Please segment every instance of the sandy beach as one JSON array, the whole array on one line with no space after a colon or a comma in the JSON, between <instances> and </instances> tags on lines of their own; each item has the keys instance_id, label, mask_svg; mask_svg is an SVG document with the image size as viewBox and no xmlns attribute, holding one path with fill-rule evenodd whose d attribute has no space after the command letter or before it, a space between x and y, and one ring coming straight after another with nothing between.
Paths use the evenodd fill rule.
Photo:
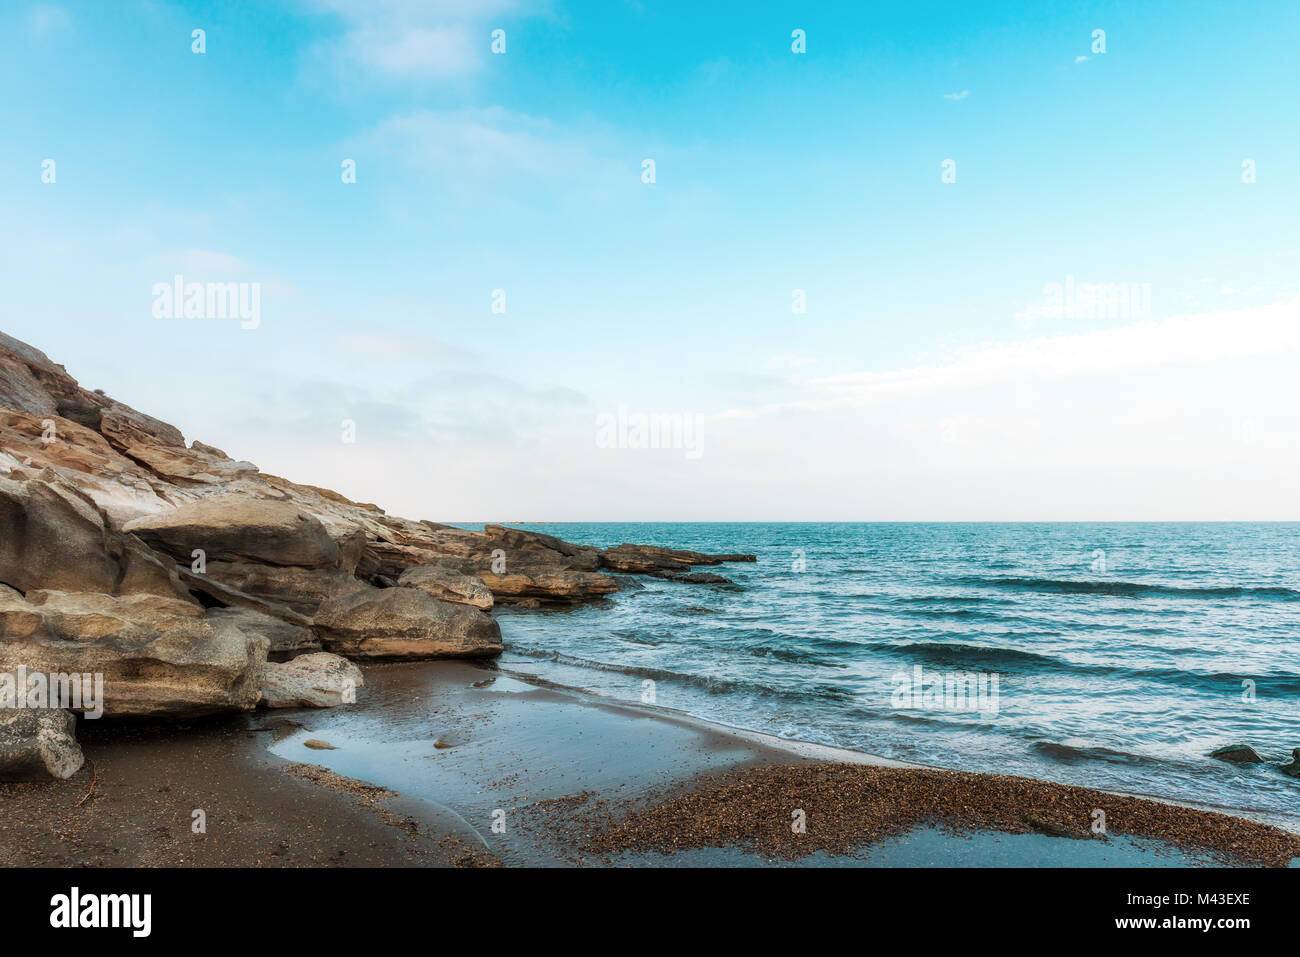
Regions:
<instances>
[{"instance_id":1,"label":"sandy beach","mask_svg":"<svg viewBox=\"0 0 1300 957\"><path fill-rule=\"evenodd\" d=\"M324 711L264 712L190 723L180 735L173 726L84 721L81 732L87 767L66 781L0 786L0 833L19 836L7 863L42 866L517 866L845 864L875 866L1108 866L1285 865L1300 852L1300 836L1267 825L1197 809L1014 778L917 769L863 754L742 733L656 708L620 704L582 693L526 683L496 668L458 662L367 665L365 688L356 705ZM1107 810L1107 835L1090 830L1096 807ZM790 828L794 809L805 812L805 831ZM204 811L206 832L194 832L195 810Z\"/></svg>"}]
</instances>

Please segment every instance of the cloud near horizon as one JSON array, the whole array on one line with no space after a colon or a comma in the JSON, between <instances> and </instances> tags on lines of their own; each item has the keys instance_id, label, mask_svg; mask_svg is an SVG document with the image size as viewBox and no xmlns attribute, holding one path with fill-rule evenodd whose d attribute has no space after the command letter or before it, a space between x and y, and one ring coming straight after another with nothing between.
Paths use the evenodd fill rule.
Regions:
<instances>
[{"instance_id":1,"label":"cloud near horizon","mask_svg":"<svg viewBox=\"0 0 1300 957\"><path fill-rule=\"evenodd\" d=\"M1163 320L1020 341L987 343L961 351L947 362L892 370L855 372L810 379L803 386L812 395L798 400L724 411L713 417L720 420L752 418L795 410L816 411L874 404L896 398L937 394L995 386L1012 386L1028 382L1135 373L1167 366L1204 364L1300 351L1300 297L1271 305L1231 311L1173 316Z\"/></svg>"}]
</instances>

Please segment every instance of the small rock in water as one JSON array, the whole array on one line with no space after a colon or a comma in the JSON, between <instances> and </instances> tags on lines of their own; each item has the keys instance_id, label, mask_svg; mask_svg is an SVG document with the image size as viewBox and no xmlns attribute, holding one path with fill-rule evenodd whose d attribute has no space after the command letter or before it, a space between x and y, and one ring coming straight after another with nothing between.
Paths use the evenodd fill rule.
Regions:
<instances>
[{"instance_id":1,"label":"small rock in water","mask_svg":"<svg viewBox=\"0 0 1300 957\"><path fill-rule=\"evenodd\" d=\"M1300 747L1293 749L1293 757L1291 762L1283 765L1279 765L1279 769L1284 773L1290 776L1300 778Z\"/></svg>"},{"instance_id":2,"label":"small rock in water","mask_svg":"<svg viewBox=\"0 0 1300 957\"><path fill-rule=\"evenodd\" d=\"M433 742L433 746L437 749L449 749L455 747L454 743L444 737L439 737Z\"/></svg>"},{"instance_id":3,"label":"small rock in water","mask_svg":"<svg viewBox=\"0 0 1300 957\"><path fill-rule=\"evenodd\" d=\"M1264 763L1264 759L1250 745L1237 744L1219 748L1211 752L1209 756L1220 760L1238 763Z\"/></svg>"},{"instance_id":4,"label":"small rock in water","mask_svg":"<svg viewBox=\"0 0 1300 957\"><path fill-rule=\"evenodd\" d=\"M495 682L496 678L495 676L473 682L472 683L472 687L476 688L480 688L488 686Z\"/></svg>"},{"instance_id":5,"label":"small rock in water","mask_svg":"<svg viewBox=\"0 0 1300 957\"><path fill-rule=\"evenodd\" d=\"M317 750L334 750L338 748L320 739L309 739L303 742L305 747Z\"/></svg>"}]
</instances>

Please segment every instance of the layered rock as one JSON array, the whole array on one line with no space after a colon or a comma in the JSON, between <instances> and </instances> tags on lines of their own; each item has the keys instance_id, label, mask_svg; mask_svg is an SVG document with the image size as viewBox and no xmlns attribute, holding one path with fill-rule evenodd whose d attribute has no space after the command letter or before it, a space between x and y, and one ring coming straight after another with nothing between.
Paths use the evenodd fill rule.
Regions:
<instances>
[{"instance_id":1,"label":"layered rock","mask_svg":"<svg viewBox=\"0 0 1300 957\"><path fill-rule=\"evenodd\" d=\"M264 626L277 631L272 639L274 652L320 645L314 638L303 638L297 630L310 627L310 617L322 602L362 587L353 571L365 547L365 533L357 529L328 528L312 514L289 501L254 498L241 493L215 496L129 521L124 528L181 565L180 579L209 604L238 608L282 621L288 627Z\"/></svg>"}]
</instances>

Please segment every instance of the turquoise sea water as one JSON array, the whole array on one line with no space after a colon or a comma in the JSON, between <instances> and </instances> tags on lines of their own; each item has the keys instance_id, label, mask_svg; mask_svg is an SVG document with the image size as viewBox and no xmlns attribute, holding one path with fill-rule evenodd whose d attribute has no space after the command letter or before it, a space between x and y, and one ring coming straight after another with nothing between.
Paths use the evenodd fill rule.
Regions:
<instances>
[{"instance_id":1,"label":"turquoise sea water","mask_svg":"<svg viewBox=\"0 0 1300 957\"><path fill-rule=\"evenodd\" d=\"M632 542L717 552L753 552L759 561L711 568L734 580L734 586L699 586L645 578L608 602L562 611L499 610L507 648L503 667L632 702L653 692L654 703L740 727L950 768L1020 774L1250 811L1293 828L1300 825L1300 782L1269 766L1231 765L1207 757L1216 746L1243 741L1280 764L1300 745L1300 524L970 524L626 524L527 525L574 542L603 546ZM897 695L920 666L926 679L964 674L997 676L996 713L957 709L961 701L910 703Z\"/></svg>"}]
</instances>

